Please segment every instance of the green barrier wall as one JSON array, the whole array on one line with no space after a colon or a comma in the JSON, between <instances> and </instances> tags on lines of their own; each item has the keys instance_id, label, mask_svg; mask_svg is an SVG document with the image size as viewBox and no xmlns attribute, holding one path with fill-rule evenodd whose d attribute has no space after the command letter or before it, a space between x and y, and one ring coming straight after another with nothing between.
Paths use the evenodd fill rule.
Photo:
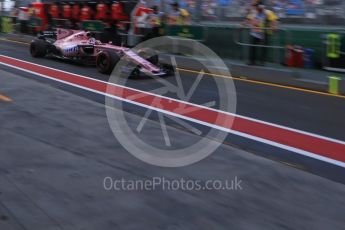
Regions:
<instances>
[{"instance_id":1,"label":"green barrier wall","mask_svg":"<svg viewBox=\"0 0 345 230\"><path fill-rule=\"evenodd\" d=\"M102 21L94 20L86 20L88 21L83 21L81 26L83 30L94 31L92 32L99 31L103 31L104 29L104 23Z\"/></svg>"},{"instance_id":2,"label":"green barrier wall","mask_svg":"<svg viewBox=\"0 0 345 230\"><path fill-rule=\"evenodd\" d=\"M30 19L29 22L29 26L32 27L38 27L42 26L42 19L34 17Z\"/></svg>"},{"instance_id":3,"label":"green barrier wall","mask_svg":"<svg viewBox=\"0 0 345 230\"><path fill-rule=\"evenodd\" d=\"M324 41L326 40L325 35L331 33L342 34L342 38L341 42L342 46L342 51L345 52L345 30L324 28L326 29L300 27L288 27L290 28L285 28L273 35L271 43L273 45L279 46L294 45L298 45L307 48L314 49L313 60L316 64L320 64L325 53L324 51L325 47ZM211 48L213 50L220 56L224 58L239 59L245 59L248 52L248 46L240 45L235 42L239 40L244 43L249 43L248 31L242 31L240 40L238 38L239 30L238 26L214 26L208 25L204 26L205 32L204 44ZM278 62L284 61L285 49L269 49L268 57L271 61ZM276 58L278 54L280 58ZM169 29L165 31L169 32Z\"/></svg>"},{"instance_id":4,"label":"green barrier wall","mask_svg":"<svg viewBox=\"0 0 345 230\"><path fill-rule=\"evenodd\" d=\"M170 36L178 36L191 39L199 40L203 40L205 37L205 28L201 26L169 26L165 27L165 33L169 35Z\"/></svg>"}]
</instances>

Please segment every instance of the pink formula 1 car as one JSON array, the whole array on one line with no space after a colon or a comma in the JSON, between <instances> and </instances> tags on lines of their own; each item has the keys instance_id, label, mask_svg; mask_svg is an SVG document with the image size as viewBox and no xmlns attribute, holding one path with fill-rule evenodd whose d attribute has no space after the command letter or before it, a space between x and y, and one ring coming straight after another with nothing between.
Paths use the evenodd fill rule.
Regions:
<instances>
[{"instance_id":1,"label":"pink formula 1 car","mask_svg":"<svg viewBox=\"0 0 345 230\"><path fill-rule=\"evenodd\" d=\"M33 57L42 57L49 55L65 59L81 61L86 64L95 64L99 72L107 74L111 73L116 64L123 58L133 65L128 74L133 77L137 77L143 74L150 76L159 76L171 74L173 67L166 65L160 65L158 55L154 50L148 48L140 50L136 53L129 48L113 45L109 43L103 43L91 36L91 32L63 29L58 29L55 31L46 31L38 35L39 36L30 43L30 52Z\"/></svg>"}]
</instances>

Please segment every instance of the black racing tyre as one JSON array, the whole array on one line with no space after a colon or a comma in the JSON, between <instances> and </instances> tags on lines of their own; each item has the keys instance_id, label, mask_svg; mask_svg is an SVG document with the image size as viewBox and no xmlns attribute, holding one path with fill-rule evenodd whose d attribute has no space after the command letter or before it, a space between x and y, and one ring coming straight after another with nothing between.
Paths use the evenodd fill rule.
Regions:
<instances>
[{"instance_id":1,"label":"black racing tyre","mask_svg":"<svg viewBox=\"0 0 345 230\"><path fill-rule=\"evenodd\" d=\"M121 59L119 55L115 52L106 50L99 53L96 58L96 66L99 72L105 74L110 74L113 70L115 66L120 60Z\"/></svg>"},{"instance_id":2,"label":"black racing tyre","mask_svg":"<svg viewBox=\"0 0 345 230\"><path fill-rule=\"evenodd\" d=\"M48 45L46 41L39 39L34 39L30 44L30 52L31 56L36 58L43 57L47 54Z\"/></svg>"},{"instance_id":3,"label":"black racing tyre","mask_svg":"<svg viewBox=\"0 0 345 230\"><path fill-rule=\"evenodd\" d=\"M174 75L175 73L175 69L173 65L167 64L163 64L162 67L164 71L165 71L167 75Z\"/></svg>"},{"instance_id":4,"label":"black racing tyre","mask_svg":"<svg viewBox=\"0 0 345 230\"><path fill-rule=\"evenodd\" d=\"M139 67L135 67L131 72L129 76L129 79L138 79L140 76L140 72Z\"/></svg>"},{"instance_id":5,"label":"black racing tyre","mask_svg":"<svg viewBox=\"0 0 345 230\"><path fill-rule=\"evenodd\" d=\"M159 61L158 53L154 50L150 48L143 48L138 51L138 55L143 58L145 59L154 65L156 65L160 62Z\"/></svg>"}]
</instances>

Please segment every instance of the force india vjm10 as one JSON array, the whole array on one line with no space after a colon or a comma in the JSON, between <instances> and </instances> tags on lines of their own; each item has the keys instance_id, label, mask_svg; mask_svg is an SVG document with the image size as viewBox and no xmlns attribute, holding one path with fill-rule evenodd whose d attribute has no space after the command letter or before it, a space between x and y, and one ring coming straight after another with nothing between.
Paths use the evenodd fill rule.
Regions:
<instances>
[{"instance_id":1,"label":"force india vjm10","mask_svg":"<svg viewBox=\"0 0 345 230\"><path fill-rule=\"evenodd\" d=\"M99 72L106 74L110 74L118 62L123 58L134 66L128 74L132 77L137 77L143 74L150 76L161 76L170 74L173 70L172 66L160 64L157 52L149 48L139 50L137 53L126 47L112 45L111 43L103 43L93 37L90 32L77 30L62 29L58 29L55 31L46 31L38 35L30 44L30 52L32 56L36 58L48 55L65 59L74 60L78 60L84 63L95 63Z\"/></svg>"}]
</instances>

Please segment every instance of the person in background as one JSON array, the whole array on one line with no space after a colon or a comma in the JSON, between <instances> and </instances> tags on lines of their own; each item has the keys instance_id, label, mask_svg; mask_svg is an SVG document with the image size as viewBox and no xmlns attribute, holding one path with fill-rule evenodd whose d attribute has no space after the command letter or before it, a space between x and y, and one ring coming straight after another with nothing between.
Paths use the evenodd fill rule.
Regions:
<instances>
[{"instance_id":1,"label":"person in background","mask_svg":"<svg viewBox=\"0 0 345 230\"><path fill-rule=\"evenodd\" d=\"M28 7L28 12L29 18L37 16L35 14L35 10L31 2L30 4L29 2Z\"/></svg>"},{"instance_id":2,"label":"person in background","mask_svg":"<svg viewBox=\"0 0 345 230\"><path fill-rule=\"evenodd\" d=\"M51 13L48 5L45 5L44 8L45 13L47 21L47 30L52 30L53 20L52 15Z\"/></svg>"},{"instance_id":3,"label":"person in background","mask_svg":"<svg viewBox=\"0 0 345 230\"><path fill-rule=\"evenodd\" d=\"M13 7L10 13L10 16L13 17L14 23L16 23L16 16L17 18L19 13L19 9L16 5L15 7Z\"/></svg>"},{"instance_id":4,"label":"person in background","mask_svg":"<svg viewBox=\"0 0 345 230\"><path fill-rule=\"evenodd\" d=\"M27 33L28 31L28 25L30 18L29 12L29 8L27 7L20 7L19 10L18 16L18 20L20 24L20 32L23 33Z\"/></svg>"},{"instance_id":5,"label":"person in background","mask_svg":"<svg viewBox=\"0 0 345 230\"><path fill-rule=\"evenodd\" d=\"M265 65L266 58L267 54L267 47L270 43L270 39L274 32L277 28L277 21L278 17L270 10L266 10L264 5L259 1L259 3L255 3L253 7L254 7L253 11L249 12L248 16L243 24L251 26L250 32L251 48L250 46L249 60L248 64L253 65L257 64L257 51L260 50L261 52L259 60L260 65Z\"/></svg>"},{"instance_id":6,"label":"person in background","mask_svg":"<svg viewBox=\"0 0 345 230\"><path fill-rule=\"evenodd\" d=\"M173 25L180 25L189 24L189 12L185 9L180 8L180 6L178 2L171 3L172 9L168 17L168 24Z\"/></svg>"},{"instance_id":7,"label":"person in background","mask_svg":"<svg viewBox=\"0 0 345 230\"><path fill-rule=\"evenodd\" d=\"M94 13L92 8L86 3L84 3L82 9L81 7L80 15L80 19L81 21L88 20L93 20L94 16Z\"/></svg>"},{"instance_id":8,"label":"person in background","mask_svg":"<svg viewBox=\"0 0 345 230\"><path fill-rule=\"evenodd\" d=\"M269 46L270 45L272 41L272 37L277 30L278 28L278 16L271 10L267 9L263 6L264 9L263 9L265 16L264 29L265 27L264 34L263 45L267 47L263 47L262 54L262 59L261 61L263 65L265 64L267 57L268 50L267 46Z\"/></svg>"},{"instance_id":9,"label":"person in background","mask_svg":"<svg viewBox=\"0 0 345 230\"><path fill-rule=\"evenodd\" d=\"M251 45L249 51L249 60L248 65L254 65L256 64L257 54L257 50L259 50L260 46L263 42L264 36L263 27L265 19L265 15L261 6L262 5L254 4L253 9L248 11L248 14L245 20L242 24L244 25L248 25L250 28L250 41Z\"/></svg>"},{"instance_id":10,"label":"person in background","mask_svg":"<svg viewBox=\"0 0 345 230\"><path fill-rule=\"evenodd\" d=\"M72 13L71 24L71 28L76 30L80 27L78 22L80 17L81 5L76 3L74 3L72 7Z\"/></svg>"},{"instance_id":11,"label":"person in background","mask_svg":"<svg viewBox=\"0 0 345 230\"><path fill-rule=\"evenodd\" d=\"M157 37L160 35L161 21L162 13L159 11L158 6L153 6L152 8L153 12L149 15L148 19L149 21L149 25L151 26L151 30L147 37L147 39L149 39Z\"/></svg>"},{"instance_id":12,"label":"person in background","mask_svg":"<svg viewBox=\"0 0 345 230\"><path fill-rule=\"evenodd\" d=\"M277 15L280 17L282 17L284 14L284 4L283 0L271 0L270 3L270 10L271 10Z\"/></svg>"}]
</instances>

